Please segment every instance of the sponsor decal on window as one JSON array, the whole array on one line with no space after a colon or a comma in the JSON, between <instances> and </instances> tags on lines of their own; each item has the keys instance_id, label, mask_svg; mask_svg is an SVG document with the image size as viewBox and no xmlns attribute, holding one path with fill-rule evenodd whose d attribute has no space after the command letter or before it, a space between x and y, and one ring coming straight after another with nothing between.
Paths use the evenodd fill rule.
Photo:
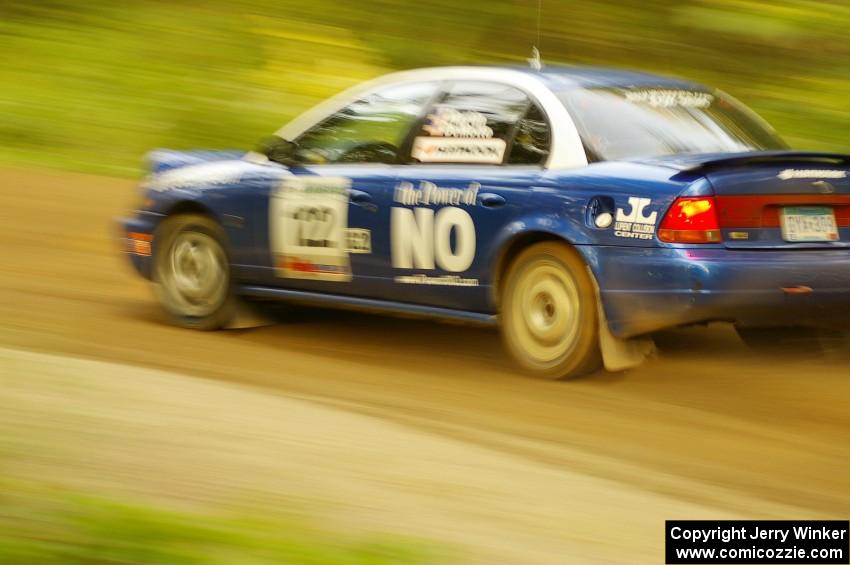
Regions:
<instances>
[{"instance_id":1,"label":"sponsor decal on window","mask_svg":"<svg viewBox=\"0 0 850 565\"><path fill-rule=\"evenodd\" d=\"M629 102L646 104L653 107L668 108L678 107L693 108L705 108L711 105L714 100L714 96L709 93L684 90L666 89L642 89L640 90L629 90L625 92L625 99Z\"/></svg>"},{"instance_id":2,"label":"sponsor decal on window","mask_svg":"<svg viewBox=\"0 0 850 565\"><path fill-rule=\"evenodd\" d=\"M506 141L496 138L485 139L477 138L443 138L417 137L414 141L411 154L414 159L424 163L436 162L449 163L500 164L503 160L506 148Z\"/></svg>"},{"instance_id":3,"label":"sponsor decal on window","mask_svg":"<svg viewBox=\"0 0 850 565\"><path fill-rule=\"evenodd\" d=\"M804 169L785 169L776 176L781 180L800 179L809 179L814 178L819 179L830 178L834 179L845 178L847 177L847 172L843 170Z\"/></svg>"},{"instance_id":4,"label":"sponsor decal on window","mask_svg":"<svg viewBox=\"0 0 850 565\"><path fill-rule=\"evenodd\" d=\"M440 108L435 113L427 115L427 121L423 129L429 135L435 137L478 138L493 138L493 130L487 126L487 119L485 115L475 111L460 111L449 108Z\"/></svg>"},{"instance_id":5,"label":"sponsor decal on window","mask_svg":"<svg viewBox=\"0 0 850 565\"><path fill-rule=\"evenodd\" d=\"M415 159L424 163L435 162L452 163L497 164L502 163L506 149L506 141L493 137L493 130L487 124L486 115L472 111L460 111L448 108L442 108L428 116L423 130L427 135L415 137L410 155Z\"/></svg>"}]
</instances>

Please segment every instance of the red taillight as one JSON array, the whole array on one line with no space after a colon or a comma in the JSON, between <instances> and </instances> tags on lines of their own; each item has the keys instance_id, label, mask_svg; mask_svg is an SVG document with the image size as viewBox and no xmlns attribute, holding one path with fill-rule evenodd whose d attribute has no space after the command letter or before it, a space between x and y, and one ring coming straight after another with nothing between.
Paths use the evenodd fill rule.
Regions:
<instances>
[{"instance_id":1,"label":"red taillight","mask_svg":"<svg viewBox=\"0 0 850 565\"><path fill-rule=\"evenodd\" d=\"M716 207L715 197L679 197L672 205L663 220L658 231L658 237L661 241L669 243L718 243L722 241Z\"/></svg>"}]
</instances>

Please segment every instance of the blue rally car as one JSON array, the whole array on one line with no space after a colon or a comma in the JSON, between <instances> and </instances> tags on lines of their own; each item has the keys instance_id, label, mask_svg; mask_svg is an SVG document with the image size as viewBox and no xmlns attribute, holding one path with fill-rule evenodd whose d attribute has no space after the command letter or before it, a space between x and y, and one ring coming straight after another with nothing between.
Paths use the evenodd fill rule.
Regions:
<instances>
[{"instance_id":1,"label":"blue rally car","mask_svg":"<svg viewBox=\"0 0 850 565\"><path fill-rule=\"evenodd\" d=\"M631 72L575 67L536 69L451 67L398 72L358 86L324 102L282 128L255 153L153 151L141 208L121 223L125 247L136 270L153 281L163 307L178 324L203 330L227 326L243 296L349 307L500 325L506 347L521 368L540 377L566 377L632 365L647 351L642 337L663 328L714 321L733 322L745 341L757 342L781 331L804 335L825 329L841 331L850 326L850 155L792 152L763 120L726 94L694 83Z\"/></svg>"}]
</instances>

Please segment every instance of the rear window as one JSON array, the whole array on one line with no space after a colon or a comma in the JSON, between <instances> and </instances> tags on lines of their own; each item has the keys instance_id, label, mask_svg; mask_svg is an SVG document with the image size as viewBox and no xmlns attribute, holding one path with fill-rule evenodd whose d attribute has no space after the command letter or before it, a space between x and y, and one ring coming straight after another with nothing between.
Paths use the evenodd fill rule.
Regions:
<instances>
[{"instance_id":1,"label":"rear window","mask_svg":"<svg viewBox=\"0 0 850 565\"><path fill-rule=\"evenodd\" d=\"M765 122L744 106L722 93L680 89L656 88L606 88L602 89L575 89L559 95L571 114L591 160L625 160L679 154L718 153L780 149L788 148Z\"/></svg>"}]
</instances>

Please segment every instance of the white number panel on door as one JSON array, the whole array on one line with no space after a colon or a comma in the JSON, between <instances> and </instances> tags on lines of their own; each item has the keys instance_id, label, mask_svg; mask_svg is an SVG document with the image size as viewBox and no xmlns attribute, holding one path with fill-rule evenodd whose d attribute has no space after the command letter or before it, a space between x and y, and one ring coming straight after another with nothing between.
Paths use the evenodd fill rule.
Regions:
<instances>
[{"instance_id":1,"label":"white number panel on door","mask_svg":"<svg viewBox=\"0 0 850 565\"><path fill-rule=\"evenodd\" d=\"M348 210L351 182L350 178L334 177L309 177L299 176L285 179L273 190L270 201L270 243L275 274L279 277L301 279L347 282L351 280L351 270L346 233L348 225Z\"/></svg>"}]
</instances>

